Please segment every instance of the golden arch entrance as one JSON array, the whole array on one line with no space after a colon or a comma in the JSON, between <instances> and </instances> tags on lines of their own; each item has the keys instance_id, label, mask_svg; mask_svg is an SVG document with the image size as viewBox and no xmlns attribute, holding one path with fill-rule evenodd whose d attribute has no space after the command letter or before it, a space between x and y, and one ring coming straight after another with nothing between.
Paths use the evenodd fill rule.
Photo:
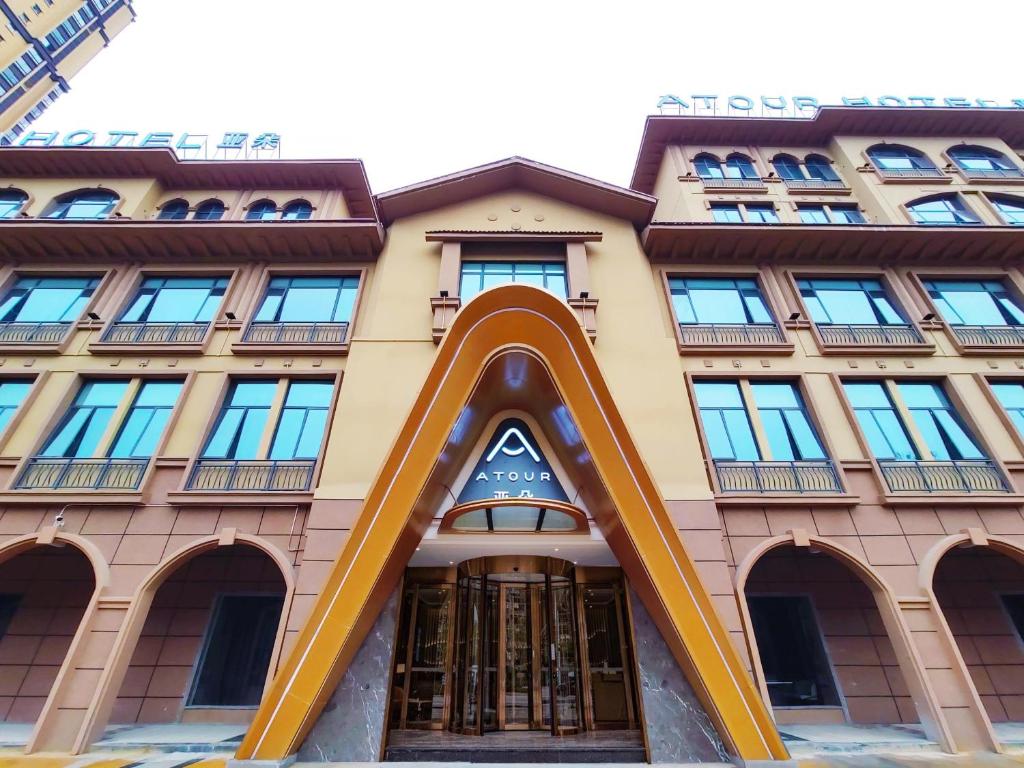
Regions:
<instances>
[{"instance_id":1,"label":"golden arch entrance","mask_svg":"<svg viewBox=\"0 0 1024 768\"><path fill-rule=\"evenodd\" d=\"M617 568L578 567L557 558L525 556L475 558L448 569L409 568L403 593L391 693L390 722L391 729L447 730L455 734L480 736L491 732L532 731L559 736L595 730L634 729L639 728L632 637L621 571Z\"/></svg>"}]
</instances>

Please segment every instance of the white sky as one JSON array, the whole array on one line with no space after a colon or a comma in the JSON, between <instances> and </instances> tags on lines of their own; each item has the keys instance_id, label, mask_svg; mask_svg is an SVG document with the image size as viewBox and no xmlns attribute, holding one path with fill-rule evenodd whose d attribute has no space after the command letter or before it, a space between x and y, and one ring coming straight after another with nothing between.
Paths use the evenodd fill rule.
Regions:
<instances>
[{"instance_id":1,"label":"white sky","mask_svg":"<svg viewBox=\"0 0 1024 768\"><path fill-rule=\"evenodd\" d=\"M281 133L285 158L359 157L365 161L373 190L378 192L516 154L624 185L629 181L645 118L662 94L809 95L831 103L841 96L918 95L997 99L1024 98L1020 56L1024 3L1019 0L857 0L846 2L783 0L578 2L567 0L496 2L293 0L134 0L139 18L72 81L72 88L32 127L38 130L115 129L220 134L227 130Z\"/></svg>"}]
</instances>

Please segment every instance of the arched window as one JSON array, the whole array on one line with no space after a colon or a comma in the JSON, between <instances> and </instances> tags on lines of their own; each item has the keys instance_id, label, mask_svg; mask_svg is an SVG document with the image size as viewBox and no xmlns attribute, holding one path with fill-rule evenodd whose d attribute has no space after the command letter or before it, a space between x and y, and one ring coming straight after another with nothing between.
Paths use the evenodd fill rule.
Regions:
<instances>
[{"instance_id":1,"label":"arched window","mask_svg":"<svg viewBox=\"0 0 1024 768\"><path fill-rule=\"evenodd\" d=\"M160 208L159 213L157 218L161 220L182 220L186 218L188 213L188 202L182 199L174 199L163 204Z\"/></svg>"},{"instance_id":2,"label":"arched window","mask_svg":"<svg viewBox=\"0 0 1024 768\"><path fill-rule=\"evenodd\" d=\"M996 197L990 196L991 201L999 213L1004 222L1010 225L1019 226L1024 226L1024 198L1004 196Z\"/></svg>"},{"instance_id":3,"label":"arched window","mask_svg":"<svg viewBox=\"0 0 1024 768\"><path fill-rule=\"evenodd\" d=\"M218 220L222 218L225 212L225 207L222 201L215 199L210 199L201 203L196 209L193 218L195 220Z\"/></svg>"},{"instance_id":4,"label":"arched window","mask_svg":"<svg viewBox=\"0 0 1024 768\"><path fill-rule=\"evenodd\" d=\"M57 198L52 202L44 217L55 219L102 219L107 218L119 199L115 193L107 190L85 190L68 193Z\"/></svg>"},{"instance_id":5,"label":"arched window","mask_svg":"<svg viewBox=\"0 0 1024 768\"><path fill-rule=\"evenodd\" d=\"M284 220L302 220L309 219L312 214L312 206L307 200L297 200L287 204L283 210L281 218Z\"/></svg>"},{"instance_id":6,"label":"arched window","mask_svg":"<svg viewBox=\"0 0 1024 768\"><path fill-rule=\"evenodd\" d=\"M794 157L786 154L780 154L773 158L772 163L778 176L785 181L799 181L806 180L798 160Z\"/></svg>"},{"instance_id":7,"label":"arched window","mask_svg":"<svg viewBox=\"0 0 1024 768\"><path fill-rule=\"evenodd\" d=\"M822 155L812 154L805 157L805 164L809 178L825 181L839 182L841 180L839 176L835 171L830 160Z\"/></svg>"},{"instance_id":8,"label":"arched window","mask_svg":"<svg viewBox=\"0 0 1024 768\"><path fill-rule=\"evenodd\" d=\"M986 147L962 145L948 149L948 155L960 170L964 172L969 177L1002 177L1006 176L1017 177L1024 175L1003 153Z\"/></svg>"},{"instance_id":9,"label":"arched window","mask_svg":"<svg viewBox=\"0 0 1024 768\"><path fill-rule=\"evenodd\" d=\"M694 167L698 175L702 178L707 178L720 179L725 177L721 166L721 162L715 156L705 153L696 156L693 161Z\"/></svg>"},{"instance_id":10,"label":"arched window","mask_svg":"<svg viewBox=\"0 0 1024 768\"><path fill-rule=\"evenodd\" d=\"M928 225L942 225L951 226L974 225L982 223L977 217L966 205L960 196L956 194L948 194L924 198L908 203L906 207L916 223Z\"/></svg>"},{"instance_id":11,"label":"arched window","mask_svg":"<svg viewBox=\"0 0 1024 768\"><path fill-rule=\"evenodd\" d=\"M275 203L268 199L263 199L251 204L248 209L246 215L246 220L271 220L276 218L277 214L277 208Z\"/></svg>"},{"instance_id":12,"label":"arched window","mask_svg":"<svg viewBox=\"0 0 1024 768\"><path fill-rule=\"evenodd\" d=\"M21 190L13 189L0 191L0 219L10 219L15 217L21 211L28 199L27 194Z\"/></svg>"},{"instance_id":13,"label":"arched window","mask_svg":"<svg viewBox=\"0 0 1024 768\"><path fill-rule=\"evenodd\" d=\"M918 150L900 145L876 145L867 150L868 156L879 172L886 176L908 176L912 177L927 176L938 176L942 175L931 160Z\"/></svg>"},{"instance_id":14,"label":"arched window","mask_svg":"<svg viewBox=\"0 0 1024 768\"><path fill-rule=\"evenodd\" d=\"M726 175L728 178L747 179L760 179L760 175L756 170L750 158L745 155L739 153L735 153L728 156L726 162Z\"/></svg>"}]
</instances>

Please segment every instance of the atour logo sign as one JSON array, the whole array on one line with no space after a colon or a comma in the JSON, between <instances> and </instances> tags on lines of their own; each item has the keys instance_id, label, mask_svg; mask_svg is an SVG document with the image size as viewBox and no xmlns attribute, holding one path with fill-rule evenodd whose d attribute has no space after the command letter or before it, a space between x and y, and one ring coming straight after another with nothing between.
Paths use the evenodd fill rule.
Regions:
<instances>
[{"instance_id":1,"label":"atour logo sign","mask_svg":"<svg viewBox=\"0 0 1024 768\"><path fill-rule=\"evenodd\" d=\"M458 504L489 499L532 498L569 502L568 497L555 476L550 464L540 451L531 431L525 422L516 418L508 418L501 422L485 449L457 500Z\"/></svg>"}]
</instances>

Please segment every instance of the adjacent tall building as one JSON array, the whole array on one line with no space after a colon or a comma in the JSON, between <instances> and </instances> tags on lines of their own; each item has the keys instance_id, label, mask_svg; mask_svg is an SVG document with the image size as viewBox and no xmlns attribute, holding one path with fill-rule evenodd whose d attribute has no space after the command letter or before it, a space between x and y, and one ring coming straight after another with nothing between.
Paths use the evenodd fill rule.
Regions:
<instances>
[{"instance_id":1,"label":"adjacent tall building","mask_svg":"<svg viewBox=\"0 0 1024 768\"><path fill-rule=\"evenodd\" d=\"M57 98L69 89L68 81L135 18L131 0L6 0L0 1L0 144L9 144Z\"/></svg>"},{"instance_id":2,"label":"adjacent tall building","mask_svg":"<svg viewBox=\"0 0 1024 768\"><path fill-rule=\"evenodd\" d=\"M869 746L876 751L1003 752L1024 748L1024 217L1024 112L983 109L824 108L812 119L649 117L629 189L517 157L374 195L359 161L178 161L168 149L7 148L0 151L0 742L28 753L199 746L244 760L559 760L681 762L787 759Z\"/></svg>"}]
</instances>

